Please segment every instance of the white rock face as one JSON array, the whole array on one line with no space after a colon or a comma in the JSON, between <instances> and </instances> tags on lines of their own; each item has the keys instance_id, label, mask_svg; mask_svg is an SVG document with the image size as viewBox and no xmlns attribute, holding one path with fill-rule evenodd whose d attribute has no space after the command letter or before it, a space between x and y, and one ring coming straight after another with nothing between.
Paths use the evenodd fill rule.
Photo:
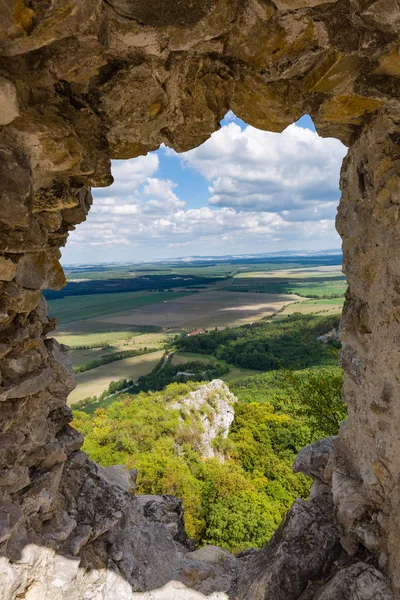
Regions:
<instances>
[{"instance_id":1,"label":"white rock face","mask_svg":"<svg viewBox=\"0 0 400 600\"><path fill-rule=\"evenodd\" d=\"M217 437L225 439L229 432L229 428L234 419L234 411L233 406L237 399L222 380L216 379L207 384L203 385L178 402L174 403L171 407L177 409L187 409L190 411L195 411L201 422L203 428L203 432L201 438L201 453L204 458L213 458L217 456L221 459L223 458L213 446L213 442Z\"/></svg>"},{"instance_id":2,"label":"white rock face","mask_svg":"<svg viewBox=\"0 0 400 600\"><path fill-rule=\"evenodd\" d=\"M330 340L336 340L340 339L339 329L334 328L328 332L317 337L317 340L320 341L325 344Z\"/></svg>"}]
</instances>

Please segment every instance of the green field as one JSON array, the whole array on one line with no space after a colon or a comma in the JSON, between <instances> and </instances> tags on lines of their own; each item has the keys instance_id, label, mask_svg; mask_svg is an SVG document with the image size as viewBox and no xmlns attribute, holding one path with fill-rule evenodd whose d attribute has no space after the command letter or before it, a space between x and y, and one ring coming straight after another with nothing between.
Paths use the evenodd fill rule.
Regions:
<instances>
[{"instance_id":1,"label":"green field","mask_svg":"<svg viewBox=\"0 0 400 600\"><path fill-rule=\"evenodd\" d=\"M106 347L71 349L70 354L71 361L74 367L80 366L109 354L123 352L127 350L139 350L144 348L153 349L157 349L163 345L172 338L171 334L159 333L151 333L143 334L137 332L135 333L130 333L130 337L125 338L118 340Z\"/></svg>"},{"instance_id":2,"label":"green field","mask_svg":"<svg viewBox=\"0 0 400 600\"><path fill-rule=\"evenodd\" d=\"M305 297L320 297L343 296L347 287L346 279L342 276L325 278L314 276L312 277L306 276L302 278L298 277L294 278L268 277L265 276L257 278L248 276L241 278L236 278L231 286L226 288L233 292L244 291L252 293L257 292L272 294L296 294Z\"/></svg>"},{"instance_id":3,"label":"green field","mask_svg":"<svg viewBox=\"0 0 400 600\"><path fill-rule=\"evenodd\" d=\"M339 266L319 266L317 267L285 268L285 269L266 271L250 271L239 273L234 277L229 289L231 291L240 291L286 294L296 294L304 297L319 298L343 297L347 287L347 281Z\"/></svg>"},{"instance_id":4,"label":"green field","mask_svg":"<svg viewBox=\"0 0 400 600\"><path fill-rule=\"evenodd\" d=\"M54 336L61 343L70 346L113 344L119 341L132 338L140 333L136 328L125 326L111 326L96 320L88 320L75 322L70 324L62 325L56 329Z\"/></svg>"},{"instance_id":5,"label":"green field","mask_svg":"<svg viewBox=\"0 0 400 600\"><path fill-rule=\"evenodd\" d=\"M217 359L213 356L196 353L184 352L175 352L171 362L174 365L196 360L197 361L207 363L221 363L226 364L230 371L219 378L225 381L229 381L243 378L263 373L262 371L240 368L236 366Z\"/></svg>"},{"instance_id":6,"label":"green field","mask_svg":"<svg viewBox=\"0 0 400 600\"><path fill-rule=\"evenodd\" d=\"M301 302L295 302L286 306L278 315L280 317L290 315L295 313L308 314L340 314L343 308L344 298L333 298L329 299L319 299L305 300Z\"/></svg>"},{"instance_id":7,"label":"green field","mask_svg":"<svg viewBox=\"0 0 400 600\"><path fill-rule=\"evenodd\" d=\"M63 324L115 313L173 299L191 294L191 292L126 292L120 293L94 294L78 296L70 296L63 298L49 301L50 310L51 316L56 316L60 323Z\"/></svg>"}]
</instances>

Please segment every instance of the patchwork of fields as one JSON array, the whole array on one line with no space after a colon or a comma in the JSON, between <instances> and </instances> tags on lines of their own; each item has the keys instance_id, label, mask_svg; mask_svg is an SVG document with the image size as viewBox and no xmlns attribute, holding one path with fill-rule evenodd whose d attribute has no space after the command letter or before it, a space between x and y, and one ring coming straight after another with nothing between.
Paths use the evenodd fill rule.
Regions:
<instances>
[{"instance_id":1,"label":"patchwork of fields","mask_svg":"<svg viewBox=\"0 0 400 600\"><path fill-rule=\"evenodd\" d=\"M235 276L230 287L232 291L238 290L242 291L272 293L297 294L303 297L320 298L329 299L343 296L346 290L347 285L346 278L341 269L336 266L325 266L321 267L313 267L293 269L286 269L266 271L251 271L244 273L240 273Z\"/></svg>"},{"instance_id":2,"label":"patchwork of fields","mask_svg":"<svg viewBox=\"0 0 400 600\"><path fill-rule=\"evenodd\" d=\"M77 386L69 399L70 403L91 396L101 394L111 382L123 378L135 380L142 375L149 373L159 362L165 347L170 346L176 335L198 329L212 330L218 328L234 327L271 318L278 312L280 320L295 313L325 315L341 313L347 281L339 266L328 259L326 264L311 265L309 259L302 264L300 259L281 266L276 258L276 263L243 264L191 265L183 264L172 266L149 265L133 268L123 267L99 268L71 271L75 281L93 281L94 287L83 293L49 299L51 315L57 317L59 324L55 336L60 342L71 347L70 355L74 368L90 366L89 370L77 375ZM132 278L141 279L141 285L146 286L146 277L151 276L151 285L155 285L155 275L160 275L160 283L168 275L168 282L181 279L183 284L186 276L213 278L210 284L185 288L184 284L176 289L154 289L118 292L118 280ZM172 364L194 360L208 363L216 361L213 356L182 353L174 353ZM230 371L222 377L227 381L253 375L258 371L228 365ZM123 354L116 361L93 368L90 363L97 360L107 361L109 355ZM102 281L106 282L107 293L100 293ZM144 355L126 357L127 350Z\"/></svg>"},{"instance_id":3,"label":"patchwork of fields","mask_svg":"<svg viewBox=\"0 0 400 600\"><path fill-rule=\"evenodd\" d=\"M72 404L80 399L95 395L99 395L107 388L111 381L116 381L123 378L129 379L134 381L139 377L151 371L159 362L163 355L163 351L158 351L141 356L120 360L76 375L76 379L77 385L75 389L70 395L68 399L68 404Z\"/></svg>"}]
</instances>

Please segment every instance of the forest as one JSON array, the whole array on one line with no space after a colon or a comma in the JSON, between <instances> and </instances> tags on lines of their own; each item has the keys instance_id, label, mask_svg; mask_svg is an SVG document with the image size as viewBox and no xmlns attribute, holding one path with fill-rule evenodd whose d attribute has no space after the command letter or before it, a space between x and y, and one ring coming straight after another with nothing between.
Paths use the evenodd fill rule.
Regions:
<instances>
[{"instance_id":1,"label":"forest","mask_svg":"<svg viewBox=\"0 0 400 600\"><path fill-rule=\"evenodd\" d=\"M211 331L205 334L193 336L182 335L175 340L175 346L180 350L188 352L213 355L218 359L237 366L251 369L267 371L282 368L302 369L316 365L337 363L337 357L340 344L337 340L332 340L327 344L321 344L317 337L339 325L339 316L319 316L296 313L285 318L259 322L234 328L227 328L222 331Z\"/></svg>"},{"instance_id":2,"label":"forest","mask_svg":"<svg viewBox=\"0 0 400 600\"><path fill-rule=\"evenodd\" d=\"M84 279L81 281L69 281L65 287L58 291L48 290L44 292L46 299L51 300L72 296L105 294L109 293L113 294L118 293L145 291L164 291L182 287L189 288L201 288L216 282L218 279L211 277L202 277L192 276L178 277L173 274L159 275L149 275L145 277L124 278L119 279L115 278L94 280Z\"/></svg>"},{"instance_id":3,"label":"forest","mask_svg":"<svg viewBox=\"0 0 400 600\"><path fill-rule=\"evenodd\" d=\"M171 408L171 403L185 396L200 384L194 382L174 383L159 391L122 395L106 409L98 409L92 414L75 410L73 425L85 435L84 450L103 466L122 464L139 470L137 494L171 494L183 499L187 532L199 545L216 544L234 553L253 547L260 547L268 541L295 498L308 496L311 481L300 474L293 474L290 466L301 447L321 438L337 433L340 422L346 415L346 408L341 401L342 371L337 367L318 367L301 371L278 371L233 382L230 387L238 399L235 405L235 418L226 439L218 438L214 440L215 447L223 458L203 459L198 446L201 427L198 415Z\"/></svg>"}]
</instances>

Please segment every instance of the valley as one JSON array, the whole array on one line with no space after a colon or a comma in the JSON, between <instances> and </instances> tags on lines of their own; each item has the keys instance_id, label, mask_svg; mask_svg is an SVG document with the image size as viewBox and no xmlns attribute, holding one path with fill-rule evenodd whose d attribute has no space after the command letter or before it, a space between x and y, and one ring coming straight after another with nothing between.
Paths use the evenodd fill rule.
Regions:
<instances>
[{"instance_id":1,"label":"valley","mask_svg":"<svg viewBox=\"0 0 400 600\"><path fill-rule=\"evenodd\" d=\"M58 341L69 346L77 384L68 401L74 416L73 426L85 435L84 450L103 466L119 464L138 469L137 494L169 494L182 498L186 530L198 545L215 544L234 553L266 544L295 498L308 496L311 482L303 475L292 473L291 464L302 446L335 433L347 410L341 401L342 371L338 365L339 340L336 335L347 282L339 267L340 256L311 257L248 258L199 263L91 266L65 272L72 281L66 292L48 294L52 314L60 319L56 335Z\"/></svg>"},{"instance_id":2,"label":"valley","mask_svg":"<svg viewBox=\"0 0 400 600\"><path fill-rule=\"evenodd\" d=\"M52 315L60 321L55 336L59 342L69 346L77 384L68 401L71 405L89 397L100 396L110 383L124 378L136 382L139 377L151 373L168 347L175 349L171 364L183 363L193 360L206 362L218 360L211 352L200 354L191 348L173 348L176 339L190 335L191 343L196 331L212 331L286 319L294 315L309 315L328 317L340 314L346 282L340 266L341 255L327 255L310 256L236 257L217 259L117 265L97 265L65 268L68 285L59 292L46 292ZM239 365L234 359L224 360L228 370L222 376L225 381L230 381L260 372L257 366L257 356L252 356L246 365Z\"/></svg>"}]
</instances>

